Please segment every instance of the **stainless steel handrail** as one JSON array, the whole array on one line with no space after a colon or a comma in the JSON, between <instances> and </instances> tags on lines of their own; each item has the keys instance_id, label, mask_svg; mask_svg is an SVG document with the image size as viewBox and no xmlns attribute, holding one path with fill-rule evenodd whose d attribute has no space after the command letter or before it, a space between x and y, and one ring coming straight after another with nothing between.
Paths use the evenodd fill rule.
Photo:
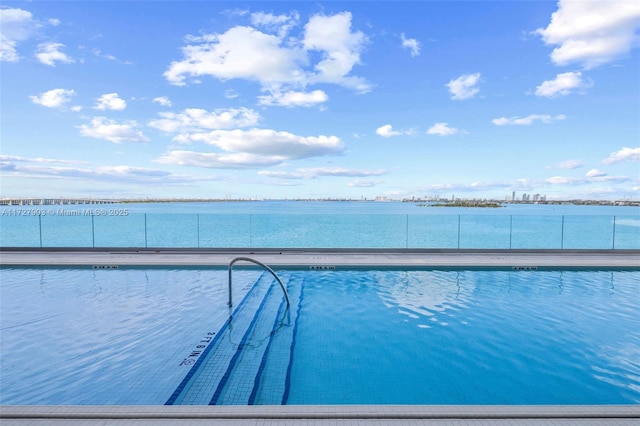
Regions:
<instances>
[{"instance_id":1,"label":"stainless steel handrail","mask_svg":"<svg viewBox=\"0 0 640 426\"><path fill-rule=\"evenodd\" d=\"M247 261L258 265L269 271L278 282L284 293L285 299L286 297L287 307L290 306L290 301L288 293L283 283L274 270L265 264L261 262L251 258L247 257L237 257L230 261L228 268L229 278L229 299L228 306L232 307L232 265L238 261Z\"/></svg>"}]
</instances>

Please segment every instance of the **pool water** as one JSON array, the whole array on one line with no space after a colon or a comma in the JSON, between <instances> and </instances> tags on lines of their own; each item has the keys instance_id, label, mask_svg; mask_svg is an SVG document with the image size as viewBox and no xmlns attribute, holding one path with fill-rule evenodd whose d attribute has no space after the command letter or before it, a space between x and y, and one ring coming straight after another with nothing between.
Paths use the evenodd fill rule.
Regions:
<instances>
[{"instance_id":1,"label":"pool water","mask_svg":"<svg viewBox=\"0 0 640 426\"><path fill-rule=\"evenodd\" d=\"M280 289L269 276L254 268L234 270L234 312L230 321L227 299L227 271L218 269L162 268L120 268L115 270L18 268L1 269L0 357L0 404L418 404L640 404L640 271L383 270L277 271L289 287L291 306L286 308Z\"/></svg>"}]
</instances>

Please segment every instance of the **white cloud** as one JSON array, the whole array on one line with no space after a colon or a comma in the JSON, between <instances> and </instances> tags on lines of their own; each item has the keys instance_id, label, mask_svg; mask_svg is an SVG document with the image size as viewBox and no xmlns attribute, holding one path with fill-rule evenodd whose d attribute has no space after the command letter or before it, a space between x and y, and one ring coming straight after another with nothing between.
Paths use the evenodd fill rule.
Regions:
<instances>
[{"instance_id":1,"label":"white cloud","mask_svg":"<svg viewBox=\"0 0 640 426\"><path fill-rule=\"evenodd\" d=\"M279 164L285 159L277 156L265 156L243 153L222 154L216 153L205 153L192 151L178 150L173 150L155 160L156 163L209 168L238 169L255 168L271 166Z\"/></svg>"},{"instance_id":2,"label":"white cloud","mask_svg":"<svg viewBox=\"0 0 640 426\"><path fill-rule=\"evenodd\" d=\"M459 130L455 128L449 127L448 123L441 122L439 123L435 123L432 127L427 130L427 133L431 135L449 136L459 132Z\"/></svg>"},{"instance_id":3,"label":"white cloud","mask_svg":"<svg viewBox=\"0 0 640 426\"><path fill-rule=\"evenodd\" d=\"M476 73L474 74L468 74L462 75L446 84L448 88L452 99L457 100L462 100L474 97L480 90L477 86L481 77L481 73Z\"/></svg>"},{"instance_id":4,"label":"white cloud","mask_svg":"<svg viewBox=\"0 0 640 426\"><path fill-rule=\"evenodd\" d=\"M390 137L400 135L403 133L401 132L392 130L392 125L388 124L386 124L376 129L376 134L383 137Z\"/></svg>"},{"instance_id":5,"label":"white cloud","mask_svg":"<svg viewBox=\"0 0 640 426\"><path fill-rule=\"evenodd\" d=\"M299 15L297 12L293 12L289 15L274 15L270 13L258 12L251 14L250 18L253 25L257 27L261 27L269 31L277 33L280 38L282 38L286 36L292 28L298 25Z\"/></svg>"},{"instance_id":6,"label":"white cloud","mask_svg":"<svg viewBox=\"0 0 640 426\"><path fill-rule=\"evenodd\" d=\"M37 51L35 55L38 60L43 64L51 66L55 66L56 62L69 63L76 62L60 50L66 46L64 44L52 42L45 42L38 45Z\"/></svg>"},{"instance_id":7,"label":"white cloud","mask_svg":"<svg viewBox=\"0 0 640 426\"><path fill-rule=\"evenodd\" d=\"M599 177L603 177L607 175L607 173L603 171L596 169L592 169L587 172L586 176L592 178Z\"/></svg>"},{"instance_id":8,"label":"white cloud","mask_svg":"<svg viewBox=\"0 0 640 426\"><path fill-rule=\"evenodd\" d=\"M33 19L33 15L28 11L14 8L0 8L0 61L15 62L19 61L19 56L16 47L19 42L29 39L36 31L38 27L38 23Z\"/></svg>"},{"instance_id":9,"label":"white cloud","mask_svg":"<svg viewBox=\"0 0 640 426\"><path fill-rule=\"evenodd\" d=\"M360 62L360 54L367 40L366 36L361 32L352 32L351 27L352 14L348 12L343 12L331 16L319 15L312 16L306 25L303 43L304 48L308 51L316 50L322 52L324 58L314 66L316 73L309 78L310 82L333 83L347 87L361 93L365 93L371 90L371 86L362 78L348 75L354 66Z\"/></svg>"},{"instance_id":10,"label":"white cloud","mask_svg":"<svg viewBox=\"0 0 640 426\"><path fill-rule=\"evenodd\" d=\"M587 88L592 86L592 82L585 82L582 78L582 72L567 72L565 73L558 74L554 80L550 80L544 81L541 85L537 86L535 94L538 96L550 97L550 98L567 95L577 89Z\"/></svg>"},{"instance_id":11,"label":"white cloud","mask_svg":"<svg viewBox=\"0 0 640 426\"><path fill-rule=\"evenodd\" d=\"M102 117L94 117L91 121L90 125L85 125L77 126L80 130L81 135L101 139L105 139L114 143L131 142L149 142L149 140L141 131L137 130L137 121L126 121L121 123Z\"/></svg>"},{"instance_id":12,"label":"white cloud","mask_svg":"<svg viewBox=\"0 0 640 426\"><path fill-rule=\"evenodd\" d=\"M105 94L98 98L94 109L103 110L123 110L126 108L126 104L125 100L121 99L117 93L108 93L110 94Z\"/></svg>"},{"instance_id":13,"label":"white cloud","mask_svg":"<svg viewBox=\"0 0 640 426\"><path fill-rule=\"evenodd\" d=\"M582 161L577 159L572 159L570 160L564 161L560 163L559 163L557 167L563 169L574 169L583 167L584 165Z\"/></svg>"},{"instance_id":14,"label":"white cloud","mask_svg":"<svg viewBox=\"0 0 640 426\"><path fill-rule=\"evenodd\" d=\"M348 185L350 187L362 188L373 187L379 184L380 183L379 181L375 181L362 179L356 179L356 180L349 182Z\"/></svg>"},{"instance_id":15,"label":"white cloud","mask_svg":"<svg viewBox=\"0 0 640 426\"><path fill-rule=\"evenodd\" d=\"M589 173L584 177L575 177L555 176L545 179L544 182L553 185L577 186L584 185L588 185L594 183L600 183L605 182L610 183L621 183L631 181L627 176L606 176L606 173L602 172L596 170L594 173Z\"/></svg>"},{"instance_id":16,"label":"white cloud","mask_svg":"<svg viewBox=\"0 0 640 426\"><path fill-rule=\"evenodd\" d=\"M300 168L293 172L273 171L262 171L258 172L259 175L272 178L285 179L314 179L318 177L358 177L379 176L388 173L386 170L351 169L339 167L319 167L317 168Z\"/></svg>"},{"instance_id":17,"label":"white cloud","mask_svg":"<svg viewBox=\"0 0 640 426\"><path fill-rule=\"evenodd\" d=\"M586 68L593 68L613 61L626 54L633 48L638 46L638 37L636 33L640 25L640 2L633 0L601 0L583 1L561 0L558 3L558 10L552 14L551 21L546 28L538 28L535 33L541 36L545 43L556 46L551 54L551 58L554 63L561 66L573 63L580 63Z\"/></svg>"},{"instance_id":18,"label":"white cloud","mask_svg":"<svg viewBox=\"0 0 640 426\"><path fill-rule=\"evenodd\" d=\"M48 24L52 26L57 26L61 24L61 21L59 19L55 18L51 18L47 20Z\"/></svg>"},{"instance_id":19,"label":"white cloud","mask_svg":"<svg viewBox=\"0 0 640 426\"><path fill-rule=\"evenodd\" d=\"M577 177L554 176L546 179L545 178L545 182L552 185L577 185L586 183L587 181L585 178Z\"/></svg>"},{"instance_id":20,"label":"white cloud","mask_svg":"<svg viewBox=\"0 0 640 426\"><path fill-rule=\"evenodd\" d=\"M296 107L294 106L310 107L324 103L328 100L328 96L323 90L315 90L311 92L303 92L289 91L284 93L278 92L272 92L271 94L258 97L258 102L260 105L273 106Z\"/></svg>"},{"instance_id":21,"label":"white cloud","mask_svg":"<svg viewBox=\"0 0 640 426\"><path fill-rule=\"evenodd\" d=\"M160 104L161 106L170 107L172 106L172 104L169 98L165 96L161 96L163 97L157 97L152 100L152 102Z\"/></svg>"},{"instance_id":22,"label":"white cloud","mask_svg":"<svg viewBox=\"0 0 640 426\"><path fill-rule=\"evenodd\" d=\"M244 153L265 156L273 156L285 159L299 159L320 156L341 154L343 150L343 144L339 137L333 136L300 136L287 132L268 129L256 129L242 130L236 129L234 130L216 130L206 133L196 133L181 135L180 142L200 142L217 147L228 152Z\"/></svg>"},{"instance_id":23,"label":"white cloud","mask_svg":"<svg viewBox=\"0 0 640 426\"><path fill-rule=\"evenodd\" d=\"M44 92L37 96L30 96L30 99L35 103L46 107L53 108L59 108L63 106L70 101L71 97L77 93L73 90L58 88L59 89L54 89Z\"/></svg>"},{"instance_id":24,"label":"white cloud","mask_svg":"<svg viewBox=\"0 0 640 426\"><path fill-rule=\"evenodd\" d=\"M226 99L234 99L239 97L239 93L232 89L227 89L226 91L225 89L224 95Z\"/></svg>"},{"instance_id":25,"label":"white cloud","mask_svg":"<svg viewBox=\"0 0 640 426\"><path fill-rule=\"evenodd\" d=\"M184 59L180 61L173 61L164 75L171 84L184 85L186 77L198 77L208 75L223 80L238 78L257 81L266 87L288 83L297 83L303 81L305 77L300 65L305 61L304 52L299 48L282 46L283 40L274 35L263 33L251 27L239 26L230 29L222 34L206 34L199 37L188 37L187 41L191 43L182 48Z\"/></svg>"},{"instance_id":26,"label":"white cloud","mask_svg":"<svg viewBox=\"0 0 640 426\"><path fill-rule=\"evenodd\" d=\"M284 36L297 22L297 15L279 16L261 13L251 14L254 24L267 29L269 34L249 26L236 26L220 34L208 34L186 37L187 45L182 48L183 60L172 62L164 75L171 84L184 85L188 78L211 76L223 81L231 79L244 79L258 82L263 90L269 92L297 92L308 85L318 83L331 83L350 88L358 92L370 91L371 87L364 79L350 75L352 68L360 62L360 54L366 41L364 33L351 31L351 13L345 12L330 16L315 15L310 18L301 35ZM315 63L311 60L317 56L321 58Z\"/></svg>"},{"instance_id":27,"label":"white cloud","mask_svg":"<svg viewBox=\"0 0 640 426\"><path fill-rule=\"evenodd\" d=\"M536 121L540 121L547 124L552 122L566 119L565 115L561 114L553 116L546 114L533 114L526 117L513 117L509 118L505 117L497 118L492 120L492 123L498 126L511 125L531 125Z\"/></svg>"},{"instance_id":28,"label":"white cloud","mask_svg":"<svg viewBox=\"0 0 640 426\"><path fill-rule=\"evenodd\" d=\"M615 152L611 153L609 157L603 160L603 164L611 164L628 161L631 162L640 162L640 147L632 148L624 147L619 150Z\"/></svg>"},{"instance_id":29,"label":"white cloud","mask_svg":"<svg viewBox=\"0 0 640 426\"><path fill-rule=\"evenodd\" d=\"M145 184L154 183L171 184L206 180L214 178L199 176L185 176L175 175L163 170L152 169L120 165L114 166L93 165L81 162L74 162L66 160L35 158L0 156L0 166L13 175L31 178L69 178L84 181L89 180L113 184L114 182L125 183L141 183Z\"/></svg>"},{"instance_id":30,"label":"white cloud","mask_svg":"<svg viewBox=\"0 0 640 426\"><path fill-rule=\"evenodd\" d=\"M420 45L418 41L416 39L412 38L407 39L404 33L402 33L401 36L402 46L403 48L407 48L410 50L412 58L413 57L418 56L420 53Z\"/></svg>"},{"instance_id":31,"label":"white cloud","mask_svg":"<svg viewBox=\"0 0 640 426\"><path fill-rule=\"evenodd\" d=\"M180 113L166 112L159 113L160 119L150 121L147 125L169 133L175 133L179 132L183 133L196 132L204 130L227 129L255 126L260 121L260 116L256 111L246 108L217 109L212 111L194 108L188 108Z\"/></svg>"}]
</instances>

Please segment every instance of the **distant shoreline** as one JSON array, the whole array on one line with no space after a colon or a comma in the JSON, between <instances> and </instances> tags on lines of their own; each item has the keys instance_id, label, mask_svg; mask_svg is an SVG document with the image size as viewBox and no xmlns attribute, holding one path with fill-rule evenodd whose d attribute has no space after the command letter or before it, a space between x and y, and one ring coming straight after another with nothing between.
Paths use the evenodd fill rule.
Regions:
<instances>
[{"instance_id":1,"label":"distant shoreline","mask_svg":"<svg viewBox=\"0 0 640 426\"><path fill-rule=\"evenodd\" d=\"M488 199L458 199L454 200L436 199L409 199L395 200L383 198L369 199L356 199L334 198L291 199L287 198L283 199L219 198L199 198L169 199L158 198L132 199L65 198L61 197L57 198L37 197L13 198L0 198L0 206L66 205L101 204L139 204L162 203L221 203L244 202L338 202L367 203L381 203L394 202L413 203L419 207L458 207L497 208L512 204L535 205L577 205L600 206L629 206L640 207L640 200L544 200L530 201L508 200L504 201Z\"/></svg>"}]
</instances>

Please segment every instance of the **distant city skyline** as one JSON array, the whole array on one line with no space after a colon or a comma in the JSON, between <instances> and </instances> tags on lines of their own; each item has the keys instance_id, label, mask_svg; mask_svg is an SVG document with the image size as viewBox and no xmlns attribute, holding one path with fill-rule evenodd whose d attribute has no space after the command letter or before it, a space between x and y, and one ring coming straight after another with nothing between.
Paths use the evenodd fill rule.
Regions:
<instances>
[{"instance_id":1,"label":"distant city skyline","mask_svg":"<svg viewBox=\"0 0 640 426\"><path fill-rule=\"evenodd\" d=\"M640 196L640 2L634 0L554 1L479 1L465 2L417 1L333 2L202 2L198 1L44 2L5 1L0 8L0 89L0 197L156 198L311 199L332 198L359 199L429 197L508 200L516 194L553 200L638 200Z\"/></svg>"}]
</instances>

